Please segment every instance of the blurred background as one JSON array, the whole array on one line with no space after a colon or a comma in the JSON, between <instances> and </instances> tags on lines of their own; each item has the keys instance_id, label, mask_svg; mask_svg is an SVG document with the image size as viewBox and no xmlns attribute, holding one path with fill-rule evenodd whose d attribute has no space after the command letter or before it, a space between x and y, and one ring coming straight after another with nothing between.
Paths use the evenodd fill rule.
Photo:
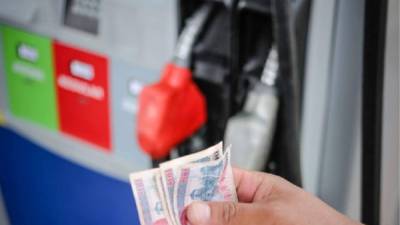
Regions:
<instances>
[{"instance_id":1,"label":"blurred background","mask_svg":"<svg viewBox=\"0 0 400 225\"><path fill-rule=\"evenodd\" d=\"M224 140L226 145L232 144L232 165L277 174L316 195L342 213L370 225L380 224L387 225L399 224L399 17L399 1L392 0L158 0L0 0L0 224L61 224L139 224L138 218L128 178L129 173L156 167L161 162L198 151Z\"/></svg>"}]
</instances>

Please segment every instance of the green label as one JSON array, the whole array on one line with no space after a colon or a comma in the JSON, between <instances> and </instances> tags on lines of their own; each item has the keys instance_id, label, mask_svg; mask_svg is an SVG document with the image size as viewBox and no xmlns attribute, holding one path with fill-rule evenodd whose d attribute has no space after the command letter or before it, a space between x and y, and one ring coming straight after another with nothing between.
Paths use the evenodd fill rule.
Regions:
<instances>
[{"instance_id":1,"label":"green label","mask_svg":"<svg viewBox=\"0 0 400 225\"><path fill-rule=\"evenodd\" d=\"M32 34L6 26L1 26L0 30L3 36L3 45L8 95L11 112L16 116L41 124L51 129L58 129L58 123L56 103L55 87L53 67L52 44L51 39Z\"/></svg>"}]
</instances>

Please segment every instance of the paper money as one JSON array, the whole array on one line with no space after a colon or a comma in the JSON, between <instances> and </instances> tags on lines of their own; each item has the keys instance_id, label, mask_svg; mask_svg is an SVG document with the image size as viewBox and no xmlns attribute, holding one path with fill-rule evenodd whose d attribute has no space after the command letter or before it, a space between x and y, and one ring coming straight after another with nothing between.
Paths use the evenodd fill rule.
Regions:
<instances>
[{"instance_id":1,"label":"paper money","mask_svg":"<svg viewBox=\"0 0 400 225\"><path fill-rule=\"evenodd\" d=\"M182 157L160 164L161 175L162 181L163 189L166 190L167 204L168 211L171 216L172 222L176 225L180 223L176 221L177 215L174 214L173 207L175 199L174 198L174 189L178 179L177 172L181 166L192 163L196 163L207 162L221 158L223 153L223 146L221 141L220 143L205 150L189 155Z\"/></svg>"},{"instance_id":2,"label":"paper money","mask_svg":"<svg viewBox=\"0 0 400 225\"><path fill-rule=\"evenodd\" d=\"M130 176L130 180L133 192L136 202L138 211L140 223L143 225L164 225L171 224L170 218L163 203L162 194L162 190L158 184L160 181L160 173L158 168L150 170L132 174Z\"/></svg>"},{"instance_id":3,"label":"paper money","mask_svg":"<svg viewBox=\"0 0 400 225\"><path fill-rule=\"evenodd\" d=\"M221 143L200 152L183 157L160 164L160 168L132 174L130 175L132 186L141 225L156 224L185 225L185 208L194 201L237 201L236 193L230 161L230 148L224 151Z\"/></svg>"},{"instance_id":4,"label":"paper money","mask_svg":"<svg viewBox=\"0 0 400 225\"><path fill-rule=\"evenodd\" d=\"M179 175L179 180L175 186L173 207L175 219L180 221L180 224L186 224L184 210L186 206L195 201L237 201L235 186L232 171L229 162L230 147L229 147L223 157L217 160L204 163L199 163L186 165L181 168L178 173Z\"/></svg>"}]
</instances>

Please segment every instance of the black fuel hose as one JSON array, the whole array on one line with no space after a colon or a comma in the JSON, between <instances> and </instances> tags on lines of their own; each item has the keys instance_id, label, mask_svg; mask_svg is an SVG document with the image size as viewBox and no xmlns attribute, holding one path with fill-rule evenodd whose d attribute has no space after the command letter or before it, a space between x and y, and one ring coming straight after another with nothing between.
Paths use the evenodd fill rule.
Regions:
<instances>
[{"instance_id":1,"label":"black fuel hose","mask_svg":"<svg viewBox=\"0 0 400 225\"><path fill-rule=\"evenodd\" d=\"M277 163L275 172L298 186L302 185L300 161L300 121L301 113L300 109L301 101L301 83L298 66L298 57L294 26L293 21L293 15L288 0L272 0L271 7L274 33L278 51L279 63L279 74L277 84L280 96L280 106L278 115L277 128L273 147Z\"/></svg>"}]
</instances>

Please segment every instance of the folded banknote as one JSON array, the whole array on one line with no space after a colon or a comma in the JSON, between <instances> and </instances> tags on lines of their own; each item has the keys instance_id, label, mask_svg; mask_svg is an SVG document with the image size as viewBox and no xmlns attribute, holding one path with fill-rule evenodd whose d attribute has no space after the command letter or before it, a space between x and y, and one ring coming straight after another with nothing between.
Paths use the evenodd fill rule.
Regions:
<instances>
[{"instance_id":1,"label":"folded banknote","mask_svg":"<svg viewBox=\"0 0 400 225\"><path fill-rule=\"evenodd\" d=\"M159 168L144 171L130 174L130 179L141 225L186 225L185 218L185 210L188 205L194 201L237 201L237 197L230 160L230 146L224 151L222 142L205 150L160 164Z\"/></svg>"}]
</instances>

